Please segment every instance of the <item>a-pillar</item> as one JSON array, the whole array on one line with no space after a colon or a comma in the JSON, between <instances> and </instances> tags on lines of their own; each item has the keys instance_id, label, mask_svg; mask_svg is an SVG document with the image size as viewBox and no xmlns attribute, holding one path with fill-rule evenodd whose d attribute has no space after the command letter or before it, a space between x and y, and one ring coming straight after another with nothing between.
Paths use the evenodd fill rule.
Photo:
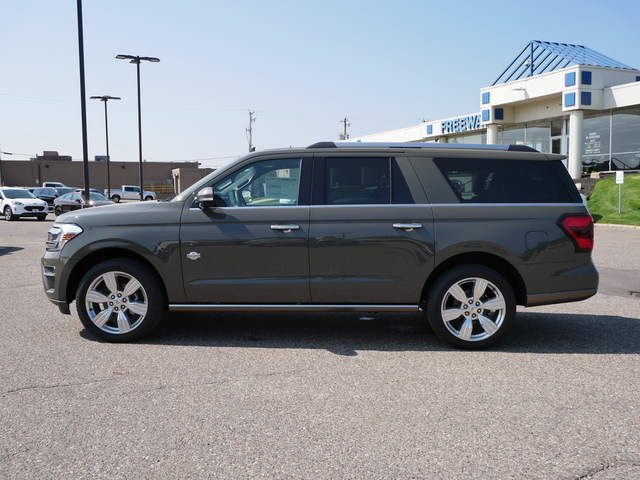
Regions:
<instances>
[{"instance_id":1,"label":"a-pillar","mask_svg":"<svg viewBox=\"0 0 640 480\"><path fill-rule=\"evenodd\" d=\"M492 145L497 145L498 143L498 139L499 125L497 124L488 124L487 127L487 144Z\"/></svg>"},{"instance_id":2,"label":"a-pillar","mask_svg":"<svg viewBox=\"0 0 640 480\"><path fill-rule=\"evenodd\" d=\"M582 110L572 110L570 113L569 137L570 135L569 146L568 171L573 179L577 180L581 178L582 168L583 136L583 124L584 114Z\"/></svg>"}]
</instances>

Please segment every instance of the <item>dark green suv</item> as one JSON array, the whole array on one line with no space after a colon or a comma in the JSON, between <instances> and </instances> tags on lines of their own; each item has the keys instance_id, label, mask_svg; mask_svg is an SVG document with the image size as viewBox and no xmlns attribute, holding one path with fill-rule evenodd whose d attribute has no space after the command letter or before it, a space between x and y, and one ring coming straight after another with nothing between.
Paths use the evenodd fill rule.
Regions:
<instances>
[{"instance_id":1,"label":"dark green suv","mask_svg":"<svg viewBox=\"0 0 640 480\"><path fill-rule=\"evenodd\" d=\"M42 264L45 293L66 315L74 299L80 320L91 333L107 341L131 341L149 333L166 311L346 311L378 312L423 310L437 335L454 346L471 349L489 347L504 337L514 321L516 305L529 306L583 300L597 293L598 274L592 262L593 222L562 161L563 156L543 154L527 147L482 145L319 143L305 149L284 149L250 154L204 178L168 202L129 203L61 215L49 232Z\"/></svg>"}]
</instances>

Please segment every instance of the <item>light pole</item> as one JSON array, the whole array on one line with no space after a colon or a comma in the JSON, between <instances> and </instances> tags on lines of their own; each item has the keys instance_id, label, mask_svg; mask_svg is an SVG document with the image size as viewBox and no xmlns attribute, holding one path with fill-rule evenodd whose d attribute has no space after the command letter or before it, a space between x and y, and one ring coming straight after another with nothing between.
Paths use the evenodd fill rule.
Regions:
<instances>
[{"instance_id":1,"label":"light pole","mask_svg":"<svg viewBox=\"0 0 640 480\"><path fill-rule=\"evenodd\" d=\"M140 194L140 200L144 201L143 176L143 167L142 144L141 110L140 78L140 65L141 61L147 61L157 63L161 59L153 57L145 57L129 55L117 55L115 59L123 59L130 60L130 63L136 64L137 70L137 87L138 109L138 120L139 142L139 172Z\"/></svg>"},{"instance_id":2,"label":"light pole","mask_svg":"<svg viewBox=\"0 0 640 480\"><path fill-rule=\"evenodd\" d=\"M108 100L120 100L120 97L114 97L106 95L101 96L91 96L90 99L97 99L104 102L105 120L106 144L106 151L107 173L107 198L111 198L110 183L110 161L109 148L108 125L108 121L107 106Z\"/></svg>"}]
</instances>

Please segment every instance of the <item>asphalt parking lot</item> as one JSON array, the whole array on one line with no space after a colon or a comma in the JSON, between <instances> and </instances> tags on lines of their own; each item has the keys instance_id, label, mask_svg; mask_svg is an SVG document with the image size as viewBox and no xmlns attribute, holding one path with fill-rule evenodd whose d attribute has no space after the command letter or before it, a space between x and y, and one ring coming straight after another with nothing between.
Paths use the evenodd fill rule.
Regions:
<instances>
[{"instance_id":1,"label":"asphalt parking lot","mask_svg":"<svg viewBox=\"0 0 640 480\"><path fill-rule=\"evenodd\" d=\"M0 478L7 479L474 479L570 479L617 480L640 479L640 292L640 229L597 226L594 257L601 274L601 290L595 297L583 302L518 310L517 323L507 340L492 350L481 352L456 351L443 343L413 314L173 314L143 343L118 345L100 342L84 331L76 316L64 316L46 300L41 284L39 261L53 216L44 222L28 219L12 222L0 221L0 363Z\"/></svg>"}]
</instances>

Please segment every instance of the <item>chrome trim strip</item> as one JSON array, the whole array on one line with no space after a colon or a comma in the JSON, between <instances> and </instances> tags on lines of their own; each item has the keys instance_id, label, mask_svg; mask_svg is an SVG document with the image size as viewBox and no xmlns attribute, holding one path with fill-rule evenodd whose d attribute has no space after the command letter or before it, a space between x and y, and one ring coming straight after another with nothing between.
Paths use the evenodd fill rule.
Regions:
<instances>
[{"instance_id":1,"label":"chrome trim strip","mask_svg":"<svg viewBox=\"0 0 640 480\"><path fill-rule=\"evenodd\" d=\"M533 206L567 207L568 206L583 206L585 205L581 202L577 203L465 203L443 204L429 204L429 206L434 207L489 207L522 206L522 205Z\"/></svg>"},{"instance_id":2,"label":"chrome trim strip","mask_svg":"<svg viewBox=\"0 0 640 480\"><path fill-rule=\"evenodd\" d=\"M328 311L339 312L344 312L348 311L357 312L417 312L421 310L419 305L373 305L331 304L298 304L294 305L288 304L283 304L279 305L275 304L169 304L169 310L175 312L201 312L210 311L214 312L237 311L270 311L293 312L324 312Z\"/></svg>"}]
</instances>

